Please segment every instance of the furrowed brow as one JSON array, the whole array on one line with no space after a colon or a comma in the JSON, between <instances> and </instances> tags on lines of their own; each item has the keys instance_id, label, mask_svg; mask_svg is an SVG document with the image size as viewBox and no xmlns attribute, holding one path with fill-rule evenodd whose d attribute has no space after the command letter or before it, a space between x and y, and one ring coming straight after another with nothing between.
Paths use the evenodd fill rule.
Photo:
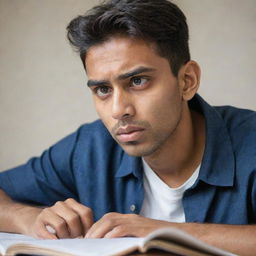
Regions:
<instances>
[{"instance_id":1,"label":"furrowed brow","mask_svg":"<svg viewBox=\"0 0 256 256\"><path fill-rule=\"evenodd\" d=\"M110 83L106 80L88 80L87 85L88 87L97 86L105 86L109 84Z\"/></svg>"},{"instance_id":2,"label":"furrowed brow","mask_svg":"<svg viewBox=\"0 0 256 256\"><path fill-rule=\"evenodd\" d=\"M135 69L126 73L122 74L117 77L118 80L124 80L128 78L142 73L155 71L155 69L153 68L143 67L139 67Z\"/></svg>"},{"instance_id":3,"label":"furrowed brow","mask_svg":"<svg viewBox=\"0 0 256 256\"><path fill-rule=\"evenodd\" d=\"M122 74L117 76L117 80L124 80L128 78L142 73L155 71L155 69L154 68L144 67L139 67L135 69L126 73ZM109 81L105 80L88 80L87 85L88 87L99 86L104 86L109 85Z\"/></svg>"}]
</instances>

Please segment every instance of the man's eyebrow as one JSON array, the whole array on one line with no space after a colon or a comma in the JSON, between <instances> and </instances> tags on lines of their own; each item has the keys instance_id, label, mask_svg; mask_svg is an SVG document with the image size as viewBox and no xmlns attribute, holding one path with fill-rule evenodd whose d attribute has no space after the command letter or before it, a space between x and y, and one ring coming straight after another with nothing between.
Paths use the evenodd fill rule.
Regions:
<instances>
[{"instance_id":1,"label":"man's eyebrow","mask_svg":"<svg viewBox=\"0 0 256 256\"><path fill-rule=\"evenodd\" d=\"M156 70L156 69L142 66L123 74L121 74L117 76L117 80L124 80L130 77L146 72L151 72ZM88 87L97 86L105 86L109 84L109 81L105 80L88 80L87 85Z\"/></svg>"},{"instance_id":2,"label":"man's eyebrow","mask_svg":"<svg viewBox=\"0 0 256 256\"><path fill-rule=\"evenodd\" d=\"M157 69L146 67L139 67L135 69L123 74L119 75L118 75L117 79L119 80L123 80L136 75L146 72L151 72L156 70Z\"/></svg>"},{"instance_id":3,"label":"man's eyebrow","mask_svg":"<svg viewBox=\"0 0 256 256\"><path fill-rule=\"evenodd\" d=\"M97 86L105 86L110 83L106 80L88 80L87 85L88 87Z\"/></svg>"}]
</instances>

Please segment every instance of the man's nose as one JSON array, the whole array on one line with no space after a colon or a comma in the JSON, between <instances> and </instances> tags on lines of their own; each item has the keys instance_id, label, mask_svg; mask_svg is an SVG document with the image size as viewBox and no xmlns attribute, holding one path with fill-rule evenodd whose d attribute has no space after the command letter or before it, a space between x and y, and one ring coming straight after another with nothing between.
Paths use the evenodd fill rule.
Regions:
<instances>
[{"instance_id":1,"label":"man's nose","mask_svg":"<svg viewBox=\"0 0 256 256\"><path fill-rule=\"evenodd\" d=\"M121 91L117 91L113 94L112 103L112 117L115 119L120 120L125 119L131 117L135 115L135 110L131 97L128 92Z\"/></svg>"}]
</instances>

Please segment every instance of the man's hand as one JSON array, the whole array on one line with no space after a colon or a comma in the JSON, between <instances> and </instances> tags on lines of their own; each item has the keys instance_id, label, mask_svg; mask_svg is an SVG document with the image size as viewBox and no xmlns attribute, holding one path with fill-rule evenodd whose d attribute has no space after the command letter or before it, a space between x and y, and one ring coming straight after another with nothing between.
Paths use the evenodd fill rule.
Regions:
<instances>
[{"instance_id":1,"label":"man's hand","mask_svg":"<svg viewBox=\"0 0 256 256\"><path fill-rule=\"evenodd\" d=\"M248 256L255 256L256 232L256 225L227 225L223 224L189 223L176 223L151 219L134 214L107 213L100 220L93 224L87 233L85 238L100 238L104 237L108 238L130 236L142 237L157 229L164 227L173 227L178 228L210 244L229 251L239 255Z\"/></svg>"},{"instance_id":2,"label":"man's hand","mask_svg":"<svg viewBox=\"0 0 256 256\"><path fill-rule=\"evenodd\" d=\"M56 202L53 206L45 208L34 207L13 201L4 191L0 189L0 232L6 232L19 233L29 235L38 238L50 239L65 238L72 238L80 236L84 236L93 224L93 214L91 209L77 202L73 199L68 199L63 202ZM50 229L55 232L50 232L47 227Z\"/></svg>"},{"instance_id":3,"label":"man's hand","mask_svg":"<svg viewBox=\"0 0 256 256\"><path fill-rule=\"evenodd\" d=\"M75 200L71 198L62 202L60 201L55 203L53 206L41 209L32 208L23 210L23 214L24 214L31 219L25 222L30 221L31 225L27 225L25 229L24 233L38 238L50 239L65 238L73 238L85 235L88 230L89 230L93 223L93 215L91 209L75 201Z\"/></svg>"},{"instance_id":4,"label":"man's hand","mask_svg":"<svg viewBox=\"0 0 256 256\"><path fill-rule=\"evenodd\" d=\"M139 215L133 214L108 213L107 213L100 220L93 224L87 233L85 237L88 238L100 238L104 237L109 238L117 237L132 236L141 237L145 236L154 230L162 227L166 227L170 223L163 221L155 220L143 217Z\"/></svg>"}]
</instances>

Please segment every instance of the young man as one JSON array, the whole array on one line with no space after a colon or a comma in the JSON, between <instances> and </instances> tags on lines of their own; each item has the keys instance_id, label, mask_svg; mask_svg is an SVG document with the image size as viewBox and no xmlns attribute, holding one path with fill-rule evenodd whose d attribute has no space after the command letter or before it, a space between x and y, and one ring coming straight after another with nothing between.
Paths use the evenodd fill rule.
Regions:
<instances>
[{"instance_id":1,"label":"young man","mask_svg":"<svg viewBox=\"0 0 256 256\"><path fill-rule=\"evenodd\" d=\"M156 229L163 227L178 227L209 243L239 254L252 255L256 241L256 146L256 112L228 107L212 108L197 94L200 78L200 69L197 63L190 59L188 44L188 30L185 17L177 6L165 0L112 0L93 9L84 16L77 17L68 25L68 39L78 49L88 77L88 86L92 93L100 120L82 126L74 133L59 142L43 153L41 157L32 159L26 164L0 174L1 195L0 231L16 232L44 238L63 238L84 235L89 238L130 236L144 236Z\"/></svg>"}]
</instances>

